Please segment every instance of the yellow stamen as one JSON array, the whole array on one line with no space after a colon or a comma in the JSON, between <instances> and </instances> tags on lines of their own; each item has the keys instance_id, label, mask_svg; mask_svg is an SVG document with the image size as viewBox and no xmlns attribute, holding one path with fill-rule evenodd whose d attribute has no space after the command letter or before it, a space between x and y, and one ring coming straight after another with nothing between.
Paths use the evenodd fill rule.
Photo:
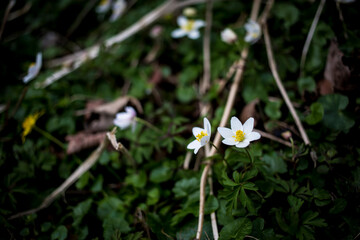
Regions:
<instances>
[{"instance_id":1,"label":"yellow stamen","mask_svg":"<svg viewBox=\"0 0 360 240\"><path fill-rule=\"evenodd\" d=\"M102 6L106 5L110 2L107 0L101 0L100 4L98 5Z\"/></svg>"},{"instance_id":2,"label":"yellow stamen","mask_svg":"<svg viewBox=\"0 0 360 240\"><path fill-rule=\"evenodd\" d=\"M29 64L29 68L33 67L37 64L35 62L31 62L33 63Z\"/></svg>"},{"instance_id":3,"label":"yellow stamen","mask_svg":"<svg viewBox=\"0 0 360 240\"><path fill-rule=\"evenodd\" d=\"M181 29L187 32L189 32L193 30L195 23L195 21L193 20L188 20L186 24L182 26L181 25Z\"/></svg>"},{"instance_id":4,"label":"yellow stamen","mask_svg":"<svg viewBox=\"0 0 360 240\"><path fill-rule=\"evenodd\" d=\"M209 136L208 135L206 132L202 131L201 130L201 134L200 132L196 137L196 138L200 143L201 139L205 136Z\"/></svg>"},{"instance_id":5,"label":"yellow stamen","mask_svg":"<svg viewBox=\"0 0 360 240\"><path fill-rule=\"evenodd\" d=\"M244 135L243 131L239 130L236 131L236 136L233 136L234 139L235 137L235 141L238 142L242 142L245 138L245 133Z\"/></svg>"}]
</instances>

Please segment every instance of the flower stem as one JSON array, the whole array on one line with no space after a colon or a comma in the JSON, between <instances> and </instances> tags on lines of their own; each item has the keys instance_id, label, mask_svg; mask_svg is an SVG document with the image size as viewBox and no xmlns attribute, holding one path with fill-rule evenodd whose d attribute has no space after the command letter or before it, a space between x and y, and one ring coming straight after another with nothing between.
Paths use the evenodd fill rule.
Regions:
<instances>
[{"instance_id":1,"label":"flower stem","mask_svg":"<svg viewBox=\"0 0 360 240\"><path fill-rule=\"evenodd\" d=\"M66 149L66 147L64 143L63 143L59 140L53 136L49 133L41 129L35 125L33 127L34 131L35 130L41 134L45 137L59 146L64 149Z\"/></svg>"},{"instance_id":2,"label":"flower stem","mask_svg":"<svg viewBox=\"0 0 360 240\"><path fill-rule=\"evenodd\" d=\"M159 133L163 133L160 129L156 127L149 122L143 119L136 117L135 116L135 121L136 121L143 124L152 129L158 132Z\"/></svg>"},{"instance_id":3,"label":"flower stem","mask_svg":"<svg viewBox=\"0 0 360 240\"><path fill-rule=\"evenodd\" d=\"M249 148L245 148L245 149L252 165L253 161L253 159L251 155L249 150L247 149Z\"/></svg>"}]
</instances>

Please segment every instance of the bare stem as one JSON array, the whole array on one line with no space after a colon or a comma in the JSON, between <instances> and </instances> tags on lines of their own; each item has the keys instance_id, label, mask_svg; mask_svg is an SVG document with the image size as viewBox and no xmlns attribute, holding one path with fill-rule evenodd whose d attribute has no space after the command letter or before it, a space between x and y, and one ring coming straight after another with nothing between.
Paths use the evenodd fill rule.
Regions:
<instances>
[{"instance_id":1,"label":"bare stem","mask_svg":"<svg viewBox=\"0 0 360 240\"><path fill-rule=\"evenodd\" d=\"M276 63L273 55L270 38L269 35L267 25L265 22L263 25L263 29L266 48L269 63L271 71L282 96L284 99L286 104L289 109L291 114L294 119L297 126L300 132L300 134L303 140L306 145L311 145L311 143L297 114L290 100L284 87L277 71Z\"/></svg>"},{"instance_id":2,"label":"bare stem","mask_svg":"<svg viewBox=\"0 0 360 240\"><path fill-rule=\"evenodd\" d=\"M224 112L220 123L220 127L225 126L229 119L231 110L233 106L237 92L243 73L245 64L248 54L248 49L246 46L241 53L241 57L237 65L238 67L235 76L234 81L231 87L230 92L228 96ZM207 176L211 167L211 159L205 166L202 173L200 187L200 195L199 212L198 227L196 237L196 239L201 239L203 225L204 219L205 193L205 189ZM251 19L256 21L261 2L261 0L254 0L252 8ZM213 144L218 147L220 145L221 135L217 131ZM213 156L216 152L216 148L212 146L209 156Z\"/></svg>"}]
</instances>

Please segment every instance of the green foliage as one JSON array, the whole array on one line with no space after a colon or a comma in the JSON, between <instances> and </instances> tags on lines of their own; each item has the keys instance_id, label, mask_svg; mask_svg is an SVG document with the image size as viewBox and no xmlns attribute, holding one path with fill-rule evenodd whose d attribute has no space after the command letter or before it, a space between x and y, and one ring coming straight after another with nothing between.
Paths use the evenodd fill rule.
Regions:
<instances>
[{"instance_id":1,"label":"green foliage","mask_svg":"<svg viewBox=\"0 0 360 240\"><path fill-rule=\"evenodd\" d=\"M210 214L215 212L221 240L240 239L355 239L359 232L360 146L356 140L359 135L359 117L358 76L360 37L358 18L359 1L344 4L328 1L323 10L311 41L303 69L299 69L303 48L318 6L318 1L276 1L269 13L267 22L278 71L287 92L310 138L311 146L305 146L296 124L279 91L270 70L263 38L253 45L244 42L246 17L250 15L252 1L213 1L210 41L211 84L205 93L201 92L204 75L203 28L199 39L171 38L171 32L178 27L176 19L183 9L165 15L120 43L107 48L103 42L127 28L164 2L164 0L148 1L142 0L132 1L121 18L113 22L108 21L112 10L102 14L95 12L99 1L71 0L49 1L32 0L30 9L18 0L7 15L5 0L0 11L4 25L1 32L0 53L0 233L1 239L116 239L133 240L156 239L196 239L198 224L201 173L205 164L211 160L211 169L205 190L204 223L201 240L213 239ZM240 68L244 70L230 115L241 118L250 115L256 119L256 128L271 135L271 139L263 136L244 150L221 144L214 156L205 159L202 148L197 155L192 154L188 167L184 169L184 160L188 159L186 147L193 139L191 128L202 127L203 111L210 107L206 115L212 124L212 142L220 123L235 74L227 74ZM16 213L36 208L84 162L101 142L92 140L112 129L114 114L94 110L99 104L111 102L123 96L130 96L130 101L126 104L136 108L138 118L147 122L138 121L135 129L117 129L116 138L127 151L115 151L110 144L106 147L95 164L45 208L16 219L8 219ZM92 46L101 43L99 55L44 89L37 86L57 70L72 66L62 62L57 67L57 60L67 55ZM37 52L43 52L44 63L38 76L25 85L22 80ZM39 111L45 112L36 122L37 127L50 135L46 136L34 128L22 142L23 122L26 117ZM239 35L239 46L221 42L220 33L226 27L230 27ZM333 94L321 95L321 81L330 70L334 81ZM245 66L233 65L239 58L239 52L245 45L250 47ZM206 19L206 3L192 5L197 11L196 19ZM328 55L330 43L335 38L340 50L335 57ZM155 25L162 28L160 35L155 38L149 35ZM66 152L74 142L80 149L71 155ZM290 143L291 147L272 140L274 136ZM50 136L64 143L65 149L54 143ZM85 134L73 142L69 139L77 134ZM265 8L265 1L261 1L260 12ZM282 133L291 131L291 139Z\"/></svg>"}]
</instances>

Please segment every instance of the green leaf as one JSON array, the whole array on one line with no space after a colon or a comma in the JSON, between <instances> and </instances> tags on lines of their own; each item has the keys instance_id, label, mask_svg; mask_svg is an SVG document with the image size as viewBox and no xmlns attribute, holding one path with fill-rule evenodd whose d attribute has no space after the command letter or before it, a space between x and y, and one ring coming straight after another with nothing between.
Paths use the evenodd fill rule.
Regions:
<instances>
[{"instance_id":1,"label":"green leaf","mask_svg":"<svg viewBox=\"0 0 360 240\"><path fill-rule=\"evenodd\" d=\"M293 211L298 212L300 209L304 202L305 201L301 199L291 195L289 195L287 199L289 204Z\"/></svg>"},{"instance_id":2,"label":"green leaf","mask_svg":"<svg viewBox=\"0 0 360 240\"><path fill-rule=\"evenodd\" d=\"M334 201L334 205L329 211L330 214L338 214L342 212L346 207L347 206L347 202L346 200L342 198L339 198Z\"/></svg>"},{"instance_id":3,"label":"green leaf","mask_svg":"<svg viewBox=\"0 0 360 240\"><path fill-rule=\"evenodd\" d=\"M288 28L298 21L300 12L299 11L293 4L289 3L276 3L272 11L273 14L278 18L283 20L284 26L286 28Z\"/></svg>"},{"instance_id":4,"label":"green leaf","mask_svg":"<svg viewBox=\"0 0 360 240\"><path fill-rule=\"evenodd\" d=\"M324 110L324 114L323 121L325 126L333 130L338 131L342 131L346 133L355 123L355 121L349 117L343 112L348 104L349 101L347 97L339 94L332 94L330 95L322 96L319 100L319 101L323 106Z\"/></svg>"},{"instance_id":5,"label":"green leaf","mask_svg":"<svg viewBox=\"0 0 360 240\"><path fill-rule=\"evenodd\" d=\"M92 199L88 199L78 204L73 210L73 216L74 220L73 225L76 226L80 224L84 216L86 215L90 208L92 203Z\"/></svg>"},{"instance_id":6,"label":"green leaf","mask_svg":"<svg viewBox=\"0 0 360 240\"><path fill-rule=\"evenodd\" d=\"M254 185L256 184L249 182L245 182L247 183L243 183L242 186L244 189L249 190L256 191L259 189Z\"/></svg>"},{"instance_id":7,"label":"green leaf","mask_svg":"<svg viewBox=\"0 0 360 240\"><path fill-rule=\"evenodd\" d=\"M205 214L209 214L216 211L219 207L219 203L216 197L212 195L210 195L206 200L205 204L204 211Z\"/></svg>"},{"instance_id":8,"label":"green leaf","mask_svg":"<svg viewBox=\"0 0 360 240\"><path fill-rule=\"evenodd\" d=\"M324 219L320 218L318 218L316 217L320 214L317 212L307 211L307 213L306 211L302 217L302 223L305 225L310 225L318 227L323 227L327 226L327 225Z\"/></svg>"},{"instance_id":9,"label":"green leaf","mask_svg":"<svg viewBox=\"0 0 360 240\"><path fill-rule=\"evenodd\" d=\"M104 229L103 236L105 240L119 239L117 238L122 235L120 234L122 233L126 233L130 231L131 229L129 225L125 219L124 218L124 213L114 212L112 214L105 218L102 225Z\"/></svg>"},{"instance_id":10,"label":"green leaf","mask_svg":"<svg viewBox=\"0 0 360 240\"><path fill-rule=\"evenodd\" d=\"M43 222L45 223L41 224L41 232L46 232L51 228L52 224L51 222Z\"/></svg>"},{"instance_id":11,"label":"green leaf","mask_svg":"<svg viewBox=\"0 0 360 240\"><path fill-rule=\"evenodd\" d=\"M149 205L153 205L157 203L159 201L160 197L160 190L158 188L154 188L150 190L149 190L147 194L147 199L146 203Z\"/></svg>"},{"instance_id":12,"label":"green leaf","mask_svg":"<svg viewBox=\"0 0 360 240\"><path fill-rule=\"evenodd\" d=\"M178 198L185 197L198 190L199 190L199 185L200 181L195 177L194 177L187 179L185 178L180 180L176 182L174 188L171 190L174 192L175 196L175 198Z\"/></svg>"},{"instance_id":13,"label":"green leaf","mask_svg":"<svg viewBox=\"0 0 360 240\"><path fill-rule=\"evenodd\" d=\"M238 184L240 183L236 183L229 178L227 174L225 169L223 169L221 177L221 181L222 185L232 187L240 185Z\"/></svg>"},{"instance_id":14,"label":"green leaf","mask_svg":"<svg viewBox=\"0 0 360 240\"><path fill-rule=\"evenodd\" d=\"M282 104L282 101L268 101L266 104L265 108L265 112L267 116L274 120L279 119L281 117L281 113L280 109Z\"/></svg>"},{"instance_id":15,"label":"green leaf","mask_svg":"<svg viewBox=\"0 0 360 240\"><path fill-rule=\"evenodd\" d=\"M107 197L100 201L100 202L98 206L97 213L100 219L104 219L109 215L118 210L125 210L123 201L115 197L109 196L111 197Z\"/></svg>"},{"instance_id":16,"label":"green leaf","mask_svg":"<svg viewBox=\"0 0 360 240\"><path fill-rule=\"evenodd\" d=\"M280 173L285 173L287 170L287 166L282 158L278 156L275 152L270 153L272 154L265 154L262 159L266 164L264 167L267 172L271 174Z\"/></svg>"},{"instance_id":17,"label":"green leaf","mask_svg":"<svg viewBox=\"0 0 360 240\"><path fill-rule=\"evenodd\" d=\"M63 225L61 225L57 227L55 231L51 234L51 240L57 240L55 239L61 240L65 240L67 238L68 232L67 228Z\"/></svg>"},{"instance_id":18,"label":"green leaf","mask_svg":"<svg viewBox=\"0 0 360 240\"><path fill-rule=\"evenodd\" d=\"M88 183L90 177L90 173L89 172L85 172L79 179L76 183L75 185L77 189L83 189Z\"/></svg>"},{"instance_id":19,"label":"green leaf","mask_svg":"<svg viewBox=\"0 0 360 240\"><path fill-rule=\"evenodd\" d=\"M307 115L305 119L308 124L310 125L314 125L321 121L323 119L324 113L324 109L322 104L318 102L314 103L310 106L311 113L308 115Z\"/></svg>"},{"instance_id":20,"label":"green leaf","mask_svg":"<svg viewBox=\"0 0 360 240\"><path fill-rule=\"evenodd\" d=\"M139 173L134 173L130 175L126 176L125 180L125 184L126 183L133 186L137 188L141 188L145 187L146 183L146 175L145 171L139 171Z\"/></svg>"},{"instance_id":21,"label":"green leaf","mask_svg":"<svg viewBox=\"0 0 360 240\"><path fill-rule=\"evenodd\" d=\"M233 239L240 240L244 239L246 235L250 234L252 230L252 224L250 220L246 218L239 218L228 224L224 226L220 232L219 236L219 240L229 240Z\"/></svg>"},{"instance_id":22,"label":"green leaf","mask_svg":"<svg viewBox=\"0 0 360 240\"><path fill-rule=\"evenodd\" d=\"M239 194L240 201L244 208L246 207L247 201L247 196L243 187L241 187L240 190L240 196Z\"/></svg>"},{"instance_id":23,"label":"green leaf","mask_svg":"<svg viewBox=\"0 0 360 240\"><path fill-rule=\"evenodd\" d=\"M101 175L99 175L96 179L95 183L92 186L90 190L95 193L100 192L103 188L103 176Z\"/></svg>"},{"instance_id":24,"label":"green leaf","mask_svg":"<svg viewBox=\"0 0 360 240\"><path fill-rule=\"evenodd\" d=\"M316 89L316 83L312 77L302 77L304 78L299 78L297 81L297 85L300 93L302 94L306 91L310 92L314 92Z\"/></svg>"},{"instance_id":25,"label":"green leaf","mask_svg":"<svg viewBox=\"0 0 360 240\"><path fill-rule=\"evenodd\" d=\"M195 91L194 87L184 85L186 86L180 86L176 88L176 95L178 100L182 103L188 103L194 99L195 99L196 95L196 91Z\"/></svg>"},{"instance_id":26,"label":"green leaf","mask_svg":"<svg viewBox=\"0 0 360 240\"><path fill-rule=\"evenodd\" d=\"M173 171L169 166L163 165L152 170L150 176L150 181L154 182L155 183L159 183L164 182L168 180L172 177L173 173Z\"/></svg>"}]
</instances>

